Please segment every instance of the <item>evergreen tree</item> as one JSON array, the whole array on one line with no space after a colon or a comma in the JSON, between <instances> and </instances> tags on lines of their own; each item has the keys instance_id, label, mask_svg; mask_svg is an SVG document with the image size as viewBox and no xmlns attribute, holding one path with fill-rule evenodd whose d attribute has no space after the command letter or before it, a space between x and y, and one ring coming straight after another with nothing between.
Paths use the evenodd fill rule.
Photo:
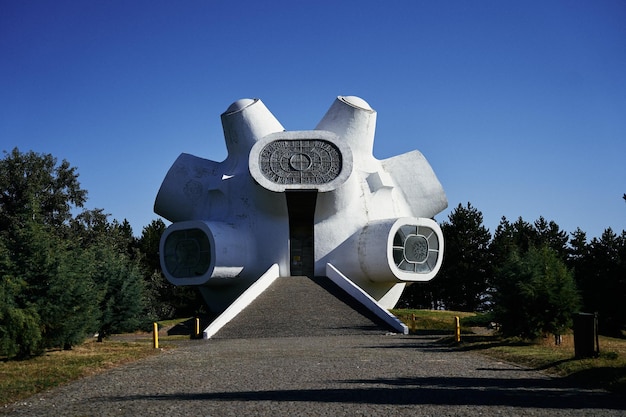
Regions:
<instances>
[{"instance_id":1,"label":"evergreen tree","mask_svg":"<svg viewBox=\"0 0 626 417\"><path fill-rule=\"evenodd\" d=\"M571 234L571 238L569 242L570 246L568 252L568 262L573 269L578 269L577 264L590 256L589 255L589 246L588 248L586 233L579 228L578 228L573 232Z\"/></svg>"},{"instance_id":2,"label":"evergreen tree","mask_svg":"<svg viewBox=\"0 0 626 417\"><path fill-rule=\"evenodd\" d=\"M589 279L595 276L596 271L592 264L590 254L590 246L587 241L586 233L578 227L571 235L570 244L567 261L568 266L574 273L576 283L581 295L582 309L587 310L592 305L596 304L593 300L596 294L595 288L593 286L593 279Z\"/></svg>"},{"instance_id":3,"label":"evergreen tree","mask_svg":"<svg viewBox=\"0 0 626 417\"><path fill-rule=\"evenodd\" d=\"M442 226L445 242L445 252L443 265L434 284L440 285L442 301L448 310L475 311L485 308L486 296L492 276L492 269L491 256L488 249L491 235L486 227L484 227L482 213L475 208L468 202L466 208L460 204L449 215L448 222L444 222Z\"/></svg>"},{"instance_id":4,"label":"evergreen tree","mask_svg":"<svg viewBox=\"0 0 626 417\"><path fill-rule=\"evenodd\" d=\"M72 248L67 240L63 240L44 225L32 222L27 224L19 233L22 243L20 252L14 255L16 269L14 275L21 274L26 284L19 298L21 306L33 306L38 314L42 338L43 348L61 347L68 348L83 341L86 335L94 329L95 297L93 282L89 274L89 263L85 262L81 252Z\"/></svg>"},{"instance_id":5,"label":"evergreen tree","mask_svg":"<svg viewBox=\"0 0 626 417\"><path fill-rule=\"evenodd\" d=\"M86 211L75 217L71 214L85 203L87 193L80 188L77 171L66 160L57 165L57 159L48 154L22 153L16 148L0 162L0 353L10 357L34 355L49 347L69 348L100 327L106 331L133 330L144 314L143 282L138 265L136 246L128 221L109 223L102 210Z\"/></svg>"},{"instance_id":6,"label":"evergreen tree","mask_svg":"<svg viewBox=\"0 0 626 417\"><path fill-rule=\"evenodd\" d=\"M542 246L547 246L554 250L559 257L565 261L568 255L568 237L567 232L560 230L560 227L553 221L547 221L542 216L532 224L519 217L516 222L511 223L503 216L501 221L494 234L490 249L498 263L506 260L512 251L517 251L521 253L525 253L531 248L538 248Z\"/></svg>"},{"instance_id":7,"label":"evergreen tree","mask_svg":"<svg viewBox=\"0 0 626 417\"><path fill-rule=\"evenodd\" d=\"M146 306L146 300L142 277L138 261L130 259L125 253L107 243L101 243L90 247L92 262L94 266L93 278L98 294L99 303L98 332L100 341L109 334L133 331L145 325L149 319L145 314Z\"/></svg>"},{"instance_id":8,"label":"evergreen tree","mask_svg":"<svg viewBox=\"0 0 626 417\"><path fill-rule=\"evenodd\" d=\"M576 262L576 268L577 279L582 290L584 307L588 312L599 312L599 331L608 335L620 337L626 325L626 306L624 302L626 298L626 231L619 236L615 234L609 227L603 233L601 237L592 239L587 248L588 255Z\"/></svg>"},{"instance_id":9,"label":"evergreen tree","mask_svg":"<svg viewBox=\"0 0 626 417\"><path fill-rule=\"evenodd\" d=\"M100 209L81 212L72 222L72 229L75 241L80 242L84 252L91 258L91 275L97 295L94 299L98 309L97 322L97 329L100 341L109 334L136 330L155 317L146 316L149 300L141 271L139 251L137 247L137 239L133 237L132 228L126 219L121 223L115 221L109 222L108 215Z\"/></svg>"},{"instance_id":10,"label":"evergreen tree","mask_svg":"<svg viewBox=\"0 0 626 417\"><path fill-rule=\"evenodd\" d=\"M8 252L4 246L3 242L0 238L0 352L0 356L24 358L33 354L41 348L41 333L39 325L39 317L35 308L31 306L18 305L18 300L27 285L24 280L13 276Z\"/></svg>"},{"instance_id":11,"label":"evergreen tree","mask_svg":"<svg viewBox=\"0 0 626 417\"><path fill-rule=\"evenodd\" d=\"M83 205L87 193L79 187L77 171L65 160L60 163L50 154L20 153L16 147L0 161L0 236L9 261L2 275L5 303L4 310L16 329L21 327L24 333L20 336L16 331L4 332L5 346L20 345L19 350L9 349L10 353L25 356L39 352L46 347L69 346L85 335L93 311L89 297L90 287L89 277L82 275L76 262L79 257L65 241L73 210Z\"/></svg>"},{"instance_id":12,"label":"evergreen tree","mask_svg":"<svg viewBox=\"0 0 626 417\"><path fill-rule=\"evenodd\" d=\"M560 227L553 221L547 222L542 216L534 223L534 227L537 234L537 241L534 246L540 247L538 246L546 245L552 249L562 261L566 261L568 257L568 246L569 238L567 232L560 230Z\"/></svg>"},{"instance_id":13,"label":"evergreen tree","mask_svg":"<svg viewBox=\"0 0 626 417\"><path fill-rule=\"evenodd\" d=\"M545 245L538 249L533 247L521 255L519 251L514 251L500 269L495 280L494 303L494 317L502 325L501 330L505 335L522 337L532 339L546 333L560 334L571 325L572 314L578 309L579 298L573 276L554 250Z\"/></svg>"},{"instance_id":14,"label":"evergreen tree","mask_svg":"<svg viewBox=\"0 0 626 417\"><path fill-rule=\"evenodd\" d=\"M149 306L149 314L160 319L191 316L204 313L204 302L196 287L182 287L171 284L162 273L159 256L159 246L161 237L167 227L161 219L153 221L142 230L142 234L138 240L138 247L141 258L142 270L148 295L150 299Z\"/></svg>"},{"instance_id":15,"label":"evergreen tree","mask_svg":"<svg viewBox=\"0 0 626 417\"><path fill-rule=\"evenodd\" d=\"M494 265L501 265L510 255L515 249L513 241L513 230L509 221L503 216L495 230L489 246L489 250L493 259Z\"/></svg>"}]
</instances>

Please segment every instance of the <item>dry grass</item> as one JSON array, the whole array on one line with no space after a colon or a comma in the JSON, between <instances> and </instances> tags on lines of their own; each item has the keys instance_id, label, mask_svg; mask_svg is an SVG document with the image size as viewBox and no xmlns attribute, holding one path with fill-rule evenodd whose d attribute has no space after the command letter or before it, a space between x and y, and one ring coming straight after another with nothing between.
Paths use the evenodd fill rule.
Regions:
<instances>
[{"instance_id":1,"label":"dry grass","mask_svg":"<svg viewBox=\"0 0 626 417\"><path fill-rule=\"evenodd\" d=\"M94 374L159 353L163 350L173 349L177 340L189 340L190 334L178 333L169 336L169 330L178 325L186 323L188 328L193 319L186 318L159 322L159 349L153 349L153 334L149 332L139 332L112 336L101 343L91 339L69 351L59 350L50 350L43 355L26 360L0 360L0 405L11 403L31 396L39 392Z\"/></svg>"},{"instance_id":2,"label":"dry grass","mask_svg":"<svg viewBox=\"0 0 626 417\"><path fill-rule=\"evenodd\" d=\"M18 361L12 360L0 362L0 406L26 398L44 390L127 363L159 353L161 349L153 349L151 338L145 336L141 342L127 342L107 341L100 343L91 340L68 351L60 350L49 351L41 356L26 360Z\"/></svg>"},{"instance_id":3,"label":"dry grass","mask_svg":"<svg viewBox=\"0 0 626 417\"><path fill-rule=\"evenodd\" d=\"M454 334L455 328L455 317L461 318L461 331L466 333L471 331L469 326L464 325L465 319L476 316L474 313L452 311L434 310L401 309L395 309L390 311L407 325L411 334L429 333L432 334Z\"/></svg>"},{"instance_id":4,"label":"dry grass","mask_svg":"<svg viewBox=\"0 0 626 417\"><path fill-rule=\"evenodd\" d=\"M446 335L442 342L449 343L461 349L478 351L486 355L569 379L582 386L599 387L626 394L626 340L599 336L600 354L598 358L575 359L574 338L572 334L563 335L561 344L557 346L553 336L548 337L532 342L513 339L504 339L491 332L478 332L480 323L489 323L488 317L470 313L423 310L393 310L392 312L407 324L414 334L426 333ZM460 316L462 336L460 344L455 344L451 336L454 331L454 316Z\"/></svg>"},{"instance_id":5,"label":"dry grass","mask_svg":"<svg viewBox=\"0 0 626 417\"><path fill-rule=\"evenodd\" d=\"M599 387L626 394L626 340L599 336L600 354L598 358L575 358L574 341L573 335L564 335L561 345L556 346L552 337L548 337L531 344L495 344L483 350L485 354L504 360L520 364L555 375L570 379L580 385L594 387Z\"/></svg>"}]
</instances>

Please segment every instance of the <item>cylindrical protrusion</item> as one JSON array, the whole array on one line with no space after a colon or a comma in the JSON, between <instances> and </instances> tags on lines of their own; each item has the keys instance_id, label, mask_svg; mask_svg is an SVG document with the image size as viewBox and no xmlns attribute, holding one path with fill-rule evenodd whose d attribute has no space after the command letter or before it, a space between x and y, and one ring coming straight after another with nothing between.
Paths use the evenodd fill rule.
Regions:
<instances>
[{"instance_id":1,"label":"cylindrical protrusion","mask_svg":"<svg viewBox=\"0 0 626 417\"><path fill-rule=\"evenodd\" d=\"M365 161L373 159L373 148L376 123L376 111L372 109L366 101L358 97L352 96L339 96L333 103L325 115L316 127L316 130L327 130L334 133L347 142L353 152L355 161Z\"/></svg>"},{"instance_id":2,"label":"cylindrical protrusion","mask_svg":"<svg viewBox=\"0 0 626 417\"><path fill-rule=\"evenodd\" d=\"M220 188L222 180L219 171L220 164L209 160L183 153L176 160L168 172L158 192L154 207L155 212L172 222L176 222L210 217L224 210L225 198ZM217 175L213 174L218 171Z\"/></svg>"},{"instance_id":3,"label":"cylindrical protrusion","mask_svg":"<svg viewBox=\"0 0 626 417\"><path fill-rule=\"evenodd\" d=\"M328 257L328 262L335 266L351 279L360 279L380 283L394 283L428 281L434 277L441 267L444 249L443 244L443 235L440 227L434 220L424 218L405 217L397 219L386 219L371 221L348 239Z\"/></svg>"},{"instance_id":4,"label":"cylindrical protrusion","mask_svg":"<svg viewBox=\"0 0 626 417\"><path fill-rule=\"evenodd\" d=\"M254 256L254 241L246 231L233 225L220 222L187 221L172 224L162 235L160 245L160 256L161 264L164 274L169 281L176 285L200 285L205 284L211 279L227 279L236 278L245 267L253 264Z\"/></svg>"},{"instance_id":5,"label":"cylindrical protrusion","mask_svg":"<svg viewBox=\"0 0 626 417\"><path fill-rule=\"evenodd\" d=\"M426 281L432 279L441 267L443 251L443 236L440 228L437 223L430 219L418 218L402 218L398 219L389 219L369 222L359 235L357 252L359 256L359 265L365 275L372 281Z\"/></svg>"},{"instance_id":6,"label":"cylindrical protrusion","mask_svg":"<svg viewBox=\"0 0 626 417\"><path fill-rule=\"evenodd\" d=\"M260 99L242 99L233 103L221 116L225 139L229 157L243 157L247 161L248 152L255 142L268 134L277 132L284 131L284 127L280 123L267 108Z\"/></svg>"},{"instance_id":7,"label":"cylindrical protrusion","mask_svg":"<svg viewBox=\"0 0 626 417\"><path fill-rule=\"evenodd\" d=\"M200 320L201 319L197 318L195 320L195 337L198 338L200 334Z\"/></svg>"},{"instance_id":8,"label":"cylindrical protrusion","mask_svg":"<svg viewBox=\"0 0 626 417\"><path fill-rule=\"evenodd\" d=\"M153 324L153 346L156 350L157 349L159 348L158 331L158 325L155 321Z\"/></svg>"},{"instance_id":9,"label":"cylindrical protrusion","mask_svg":"<svg viewBox=\"0 0 626 417\"><path fill-rule=\"evenodd\" d=\"M459 316L455 316L455 342L459 343L461 339L460 324L460 320Z\"/></svg>"}]
</instances>

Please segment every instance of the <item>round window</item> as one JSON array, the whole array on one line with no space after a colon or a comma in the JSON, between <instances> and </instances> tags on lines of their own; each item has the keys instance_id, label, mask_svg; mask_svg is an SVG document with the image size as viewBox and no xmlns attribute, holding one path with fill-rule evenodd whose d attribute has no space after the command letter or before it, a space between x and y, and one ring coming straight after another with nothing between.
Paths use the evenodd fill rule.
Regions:
<instances>
[{"instance_id":1,"label":"round window","mask_svg":"<svg viewBox=\"0 0 626 417\"><path fill-rule=\"evenodd\" d=\"M394 237L393 246L393 254L394 262L398 268L404 271L423 274L431 272L435 268L439 254L439 242L436 233L429 227L413 225L404 225L399 228Z\"/></svg>"},{"instance_id":2,"label":"round window","mask_svg":"<svg viewBox=\"0 0 626 417\"><path fill-rule=\"evenodd\" d=\"M195 228L174 231L167 236L164 245L164 259L165 267L170 275L176 278L192 278L206 274L210 266L211 262L210 243L207 235L200 229Z\"/></svg>"}]
</instances>

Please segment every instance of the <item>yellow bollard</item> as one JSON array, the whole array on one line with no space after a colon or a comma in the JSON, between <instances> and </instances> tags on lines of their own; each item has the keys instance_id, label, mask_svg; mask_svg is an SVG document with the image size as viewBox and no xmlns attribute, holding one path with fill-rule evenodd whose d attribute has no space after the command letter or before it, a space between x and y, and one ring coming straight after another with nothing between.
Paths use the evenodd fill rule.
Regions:
<instances>
[{"instance_id":1,"label":"yellow bollard","mask_svg":"<svg viewBox=\"0 0 626 417\"><path fill-rule=\"evenodd\" d=\"M455 316L455 342L459 343L461 339L460 326L460 318L457 316Z\"/></svg>"},{"instance_id":2,"label":"yellow bollard","mask_svg":"<svg viewBox=\"0 0 626 417\"><path fill-rule=\"evenodd\" d=\"M158 334L158 325L155 321L153 324L153 345L155 349L158 349L159 347Z\"/></svg>"},{"instance_id":3,"label":"yellow bollard","mask_svg":"<svg viewBox=\"0 0 626 417\"><path fill-rule=\"evenodd\" d=\"M197 318L195 320L195 337L198 338L199 338L200 332L200 320L201 319Z\"/></svg>"}]
</instances>

